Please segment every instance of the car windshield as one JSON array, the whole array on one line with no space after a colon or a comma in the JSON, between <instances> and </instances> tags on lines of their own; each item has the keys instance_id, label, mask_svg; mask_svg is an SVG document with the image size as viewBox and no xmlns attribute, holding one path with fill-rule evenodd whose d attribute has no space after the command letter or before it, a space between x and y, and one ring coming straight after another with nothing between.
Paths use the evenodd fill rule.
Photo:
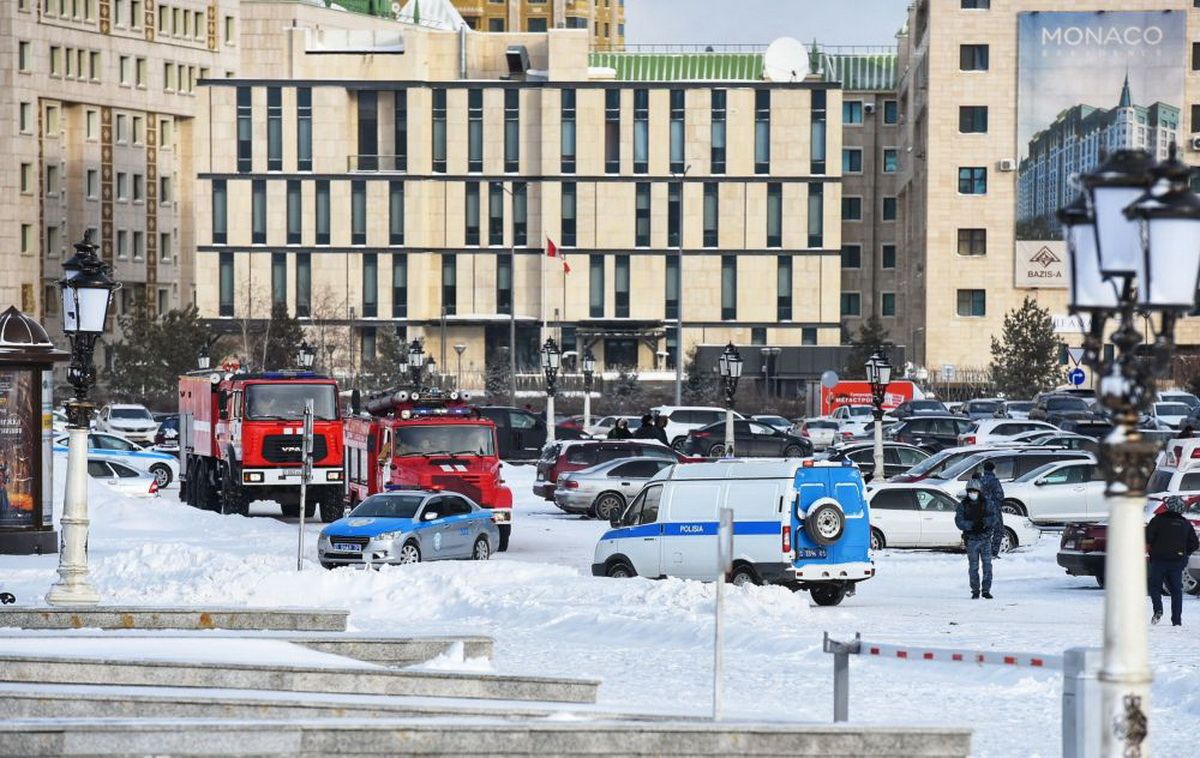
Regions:
<instances>
[{"instance_id":1,"label":"car windshield","mask_svg":"<svg viewBox=\"0 0 1200 758\"><path fill-rule=\"evenodd\" d=\"M941 471L936 478L948 480L952 480L957 478L967 471L982 463L986 459L985 455L976 454L970 455L947 467Z\"/></svg>"},{"instance_id":2,"label":"car windshield","mask_svg":"<svg viewBox=\"0 0 1200 758\"><path fill-rule=\"evenodd\" d=\"M940 401L924 400L915 400L910 402L910 409L917 411L946 411L945 407Z\"/></svg>"},{"instance_id":3,"label":"car windshield","mask_svg":"<svg viewBox=\"0 0 1200 758\"><path fill-rule=\"evenodd\" d=\"M1182 403L1156 403L1154 407L1156 416L1185 416L1189 414L1189 410L1187 406Z\"/></svg>"},{"instance_id":4,"label":"car windshield","mask_svg":"<svg viewBox=\"0 0 1200 758\"><path fill-rule=\"evenodd\" d=\"M818 421L809 421L805 423L805 427L809 429L817 429L834 430L838 428L837 422L820 420Z\"/></svg>"},{"instance_id":5,"label":"car windshield","mask_svg":"<svg viewBox=\"0 0 1200 758\"><path fill-rule=\"evenodd\" d=\"M315 384L290 382L286 384L251 384L247 390L245 418L255 420L279 419L290 420L299 420L303 418L306 400L312 399L314 406L314 418L318 420L336 420L338 416L335 389L333 384Z\"/></svg>"},{"instance_id":6,"label":"car windshield","mask_svg":"<svg viewBox=\"0 0 1200 758\"><path fill-rule=\"evenodd\" d=\"M768 415L764 416L758 416L753 419L772 426L790 426L791 422L784 418L779 416L773 416Z\"/></svg>"},{"instance_id":7,"label":"car windshield","mask_svg":"<svg viewBox=\"0 0 1200 758\"><path fill-rule=\"evenodd\" d=\"M933 455L927 458L908 470L905 475L925 476L930 472L940 469L942 465L958 454L954 451L944 450Z\"/></svg>"},{"instance_id":8,"label":"car windshield","mask_svg":"<svg viewBox=\"0 0 1200 758\"><path fill-rule=\"evenodd\" d=\"M990 414L995 413L1000 406L998 402L977 401L970 404L968 407L969 412L976 413L986 413Z\"/></svg>"},{"instance_id":9,"label":"car windshield","mask_svg":"<svg viewBox=\"0 0 1200 758\"><path fill-rule=\"evenodd\" d=\"M110 411L110 418L126 420L137 420L152 421L153 419L149 411L144 408L112 408Z\"/></svg>"},{"instance_id":10,"label":"car windshield","mask_svg":"<svg viewBox=\"0 0 1200 758\"><path fill-rule=\"evenodd\" d=\"M494 454L492 427L473 424L450 424L438 426L401 426L395 430L395 456L418 455L448 455L452 454L465 455L490 456Z\"/></svg>"},{"instance_id":11,"label":"car windshield","mask_svg":"<svg viewBox=\"0 0 1200 758\"><path fill-rule=\"evenodd\" d=\"M1082 398L1069 397L1064 398L1055 398L1047 400L1045 408L1049 411L1088 411L1088 404Z\"/></svg>"},{"instance_id":12,"label":"car windshield","mask_svg":"<svg viewBox=\"0 0 1200 758\"><path fill-rule=\"evenodd\" d=\"M422 495L404 494L376 494L365 499L350 513L351 517L360 517L394 518L409 519L414 518L424 498Z\"/></svg>"},{"instance_id":13,"label":"car windshield","mask_svg":"<svg viewBox=\"0 0 1200 758\"><path fill-rule=\"evenodd\" d=\"M868 416L872 415L872 408L869 406L847 406L847 411L850 416Z\"/></svg>"},{"instance_id":14,"label":"car windshield","mask_svg":"<svg viewBox=\"0 0 1200 758\"><path fill-rule=\"evenodd\" d=\"M1032 401L1016 401L1005 404L1008 411L1027 412L1032 409L1033 405Z\"/></svg>"}]
</instances>

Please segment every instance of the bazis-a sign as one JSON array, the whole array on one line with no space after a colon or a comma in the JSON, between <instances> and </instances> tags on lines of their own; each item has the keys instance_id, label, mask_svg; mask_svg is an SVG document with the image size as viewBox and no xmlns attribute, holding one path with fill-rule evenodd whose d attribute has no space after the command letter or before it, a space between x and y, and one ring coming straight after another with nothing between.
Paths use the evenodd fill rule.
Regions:
<instances>
[{"instance_id":1,"label":"bazis-a sign","mask_svg":"<svg viewBox=\"0 0 1200 758\"><path fill-rule=\"evenodd\" d=\"M1067 288L1067 284L1065 260L1066 256L1064 244L1060 241L1034 241L1018 240L1016 244L1014 288Z\"/></svg>"}]
</instances>

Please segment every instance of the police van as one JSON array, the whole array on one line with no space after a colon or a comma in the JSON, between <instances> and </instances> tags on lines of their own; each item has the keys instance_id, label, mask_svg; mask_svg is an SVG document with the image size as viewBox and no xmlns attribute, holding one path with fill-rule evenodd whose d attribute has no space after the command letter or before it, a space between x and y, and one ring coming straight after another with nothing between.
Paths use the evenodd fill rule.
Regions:
<instances>
[{"instance_id":1,"label":"police van","mask_svg":"<svg viewBox=\"0 0 1200 758\"><path fill-rule=\"evenodd\" d=\"M870 530L869 513L860 472L852 464L794 460L725 459L720 461L673 466L659 473L612 523L597 545L592 568L594 576L659 578L671 576L712 581L717 571L717 529L721 509L730 508L734 516L732 570L726 579L736 584L782 584L797 590L808 590L818 605L838 605L857 583L875 575L869 552Z\"/></svg>"}]
</instances>

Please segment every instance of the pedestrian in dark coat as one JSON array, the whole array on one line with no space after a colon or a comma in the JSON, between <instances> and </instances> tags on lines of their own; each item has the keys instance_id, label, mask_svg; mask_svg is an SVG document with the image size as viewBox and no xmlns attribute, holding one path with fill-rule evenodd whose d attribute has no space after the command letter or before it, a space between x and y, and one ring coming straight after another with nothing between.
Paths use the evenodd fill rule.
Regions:
<instances>
[{"instance_id":1,"label":"pedestrian in dark coat","mask_svg":"<svg viewBox=\"0 0 1200 758\"><path fill-rule=\"evenodd\" d=\"M1146 528L1146 540L1149 556L1148 589L1153 608L1152 625L1160 622L1163 610L1161 591L1165 583L1171 595L1171 620L1173 626L1181 626L1182 604L1183 600L1182 575L1187 566L1188 557L1200 547L1200 541L1191 522L1183 515L1185 504L1182 498L1176 496L1166 499L1166 510L1153 517Z\"/></svg>"},{"instance_id":2,"label":"pedestrian in dark coat","mask_svg":"<svg viewBox=\"0 0 1200 758\"><path fill-rule=\"evenodd\" d=\"M634 438L639 439L655 439L653 417L649 414L644 414L641 418L641 424L634 434Z\"/></svg>"},{"instance_id":3,"label":"pedestrian in dark coat","mask_svg":"<svg viewBox=\"0 0 1200 758\"><path fill-rule=\"evenodd\" d=\"M982 487L982 495L988 501L988 505L998 514L1002 513L1002 506L1004 498L1004 493L1002 485L995 473L995 465L993 461L988 460L983 463L983 473L980 479ZM993 558L1000 557L1000 544L1004 533L1002 520L1002 516L998 516L997 524L992 533L991 547Z\"/></svg>"},{"instance_id":4,"label":"pedestrian in dark coat","mask_svg":"<svg viewBox=\"0 0 1200 758\"><path fill-rule=\"evenodd\" d=\"M667 417L663 415L656 415L653 420L653 437L662 444L669 447L670 443L666 433Z\"/></svg>"},{"instance_id":5,"label":"pedestrian in dark coat","mask_svg":"<svg viewBox=\"0 0 1200 758\"><path fill-rule=\"evenodd\" d=\"M628 427L628 420L624 418L619 418L614 425L608 434L606 438L619 440L624 439L629 439L633 436Z\"/></svg>"},{"instance_id":6,"label":"pedestrian in dark coat","mask_svg":"<svg viewBox=\"0 0 1200 758\"><path fill-rule=\"evenodd\" d=\"M981 481L973 476L967 487L966 495L961 501L956 511L955 522L958 529L962 531L968 557L970 586L972 599L979 599L982 590L982 597L992 600L991 587L993 579L991 543L992 534L999 520L999 512L991 508L983 494ZM982 582L980 578L980 562L982 562Z\"/></svg>"}]
</instances>

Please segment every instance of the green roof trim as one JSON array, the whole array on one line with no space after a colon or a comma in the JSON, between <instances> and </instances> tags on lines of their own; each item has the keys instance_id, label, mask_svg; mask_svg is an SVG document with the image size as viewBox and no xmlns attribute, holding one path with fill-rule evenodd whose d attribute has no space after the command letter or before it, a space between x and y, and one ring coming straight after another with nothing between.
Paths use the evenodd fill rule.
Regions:
<instances>
[{"instance_id":1,"label":"green roof trim","mask_svg":"<svg viewBox=\"0 0 1200 758\"><path fill-rule=\"evenodd\" d=\"M610 51L589 53L589 66L611 68L616 71L616 79L623 81L757 81L763 79L763 55L759 53L651 53Z\"/></svg>"},{"instance_id":2,"label":"green roof trim","mask_svg":"<svg viewBox=\"0 0 1200 758\"><path fill-rule=\"evenodd\" d=\"M897 55L893 54L833 54L821 52L820 59L822 76L827 81L841 83L844 91L881 91L896 90L898 75Z\"/></svg>"}]
</instances>

